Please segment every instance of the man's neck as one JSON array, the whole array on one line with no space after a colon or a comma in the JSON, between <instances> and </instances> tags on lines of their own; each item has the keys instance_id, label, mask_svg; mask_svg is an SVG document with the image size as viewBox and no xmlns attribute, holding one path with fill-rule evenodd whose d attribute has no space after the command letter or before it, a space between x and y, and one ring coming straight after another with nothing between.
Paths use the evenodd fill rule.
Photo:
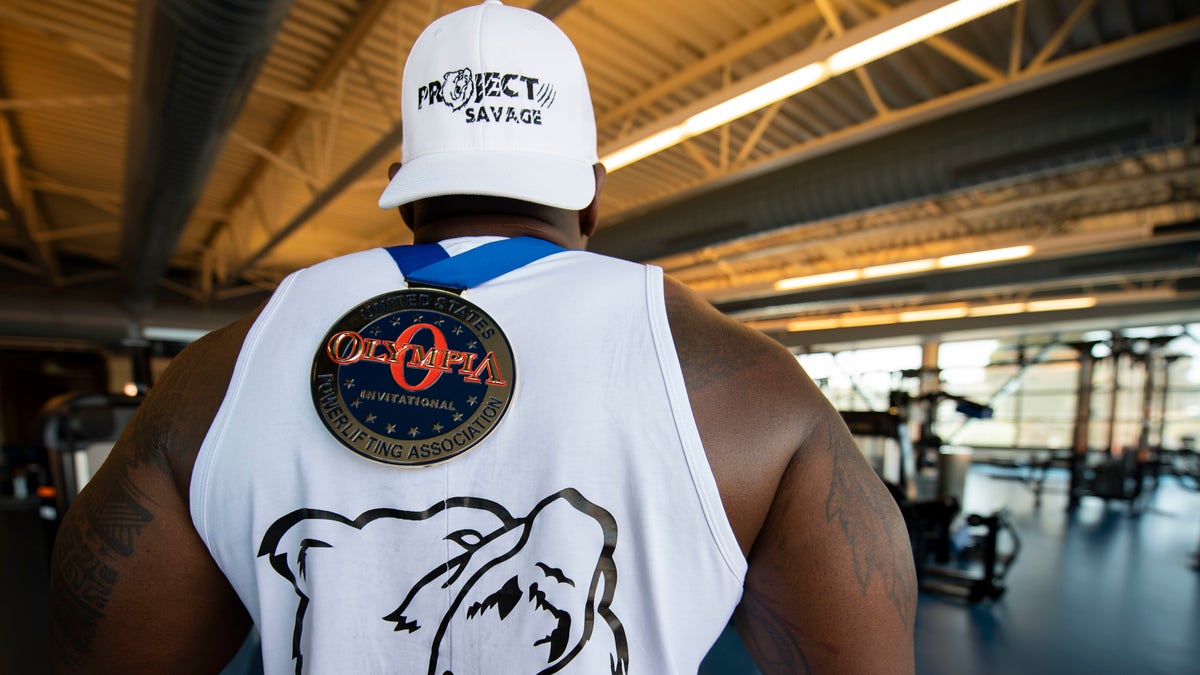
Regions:
<instances>
[{"instance_id":1,"label":"man's neck","mask_svg":"<svg viewBox=\"0 0 1200 675\"><path fill-rule=\"evenodd\" d=\"M468 236L501 236L506 237L529 236L547 240L565 248L581 250L585 248L586 238L576 232L573 237L562 228L540 220L520 216L504 215L489 216L481 215L448 217L421 224L414 230L414 243L433 243L447 239Z\"/></svg>"}]
</instances>

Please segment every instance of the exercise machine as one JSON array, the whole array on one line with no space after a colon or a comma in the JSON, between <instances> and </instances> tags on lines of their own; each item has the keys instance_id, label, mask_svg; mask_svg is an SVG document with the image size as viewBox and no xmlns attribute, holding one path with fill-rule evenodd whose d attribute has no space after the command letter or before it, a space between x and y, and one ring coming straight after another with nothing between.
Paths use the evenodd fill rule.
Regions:
<instances>
[{"instance_id":1,"label":"exercise machine","mask_svg":"<svg viewBox=\"0 0 1200 675\"><path fill-rule=\"evenodd\" d=\"M39 425L52 483L49 489L43 491L42 517L56 524L103 462L143 399L142 395L131 397L123 395L75 392L61 395L50 400L43 407L39 417Z\"/></svg>"},{"instance_id":2,"label":"exercise machine","mask_svg":"<svg viewBox=\"0 0 1200 675\"><path fill-rule=\"evenodd\" d=\"M842 417L900 507L908 531L921 590L961 598L971 603L998 599L1005 591L1004 578L1020 551L1020 540L1004 509L987 515L961 513L965 478L971 456L943 447L933 428L935 407L942 400L954 400L958 412L973 417L991 417L991 408L939 390L916 397L900 390L889 394L889 411L843 411ZM919 422L915 442L908 423L915 411ZM1002 551L1001 540L1009 542ZM934 472L933 480L923 479Z\"/></svg>"}]
</instances>

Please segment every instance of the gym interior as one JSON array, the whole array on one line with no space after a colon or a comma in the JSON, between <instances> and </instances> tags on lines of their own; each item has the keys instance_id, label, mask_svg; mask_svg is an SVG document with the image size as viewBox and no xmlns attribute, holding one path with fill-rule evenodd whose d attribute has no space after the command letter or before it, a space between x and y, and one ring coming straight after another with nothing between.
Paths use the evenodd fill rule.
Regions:
<instances>
[{"instance_id":1,"label":"gym interior","mask_svg":"<svg viewBox=\"0 0 1200 675\"><path fill-rule=\"evenodd\" d=\"M552 18L575 41L589 75L602 161L609 170L591 251L661 266L728 315L787 346L833 403L904 513L921 585L916 622L917 670L924 675L1194 673L1200 660L1200 243L1200 1L1173 0L511 0ZM472 3L457 0L0 0L0 623L0 673L46 673L48 561L58 522L165 369L189 343L258 306L288 273L342 253L407 242L408 230L375 203L400 143L399 76L407 49L430 19ZM705 675L757 673L734 631L727 630L700 668ZM260 673L253 634L225 673Z\"/></svg>"}]
</instances>

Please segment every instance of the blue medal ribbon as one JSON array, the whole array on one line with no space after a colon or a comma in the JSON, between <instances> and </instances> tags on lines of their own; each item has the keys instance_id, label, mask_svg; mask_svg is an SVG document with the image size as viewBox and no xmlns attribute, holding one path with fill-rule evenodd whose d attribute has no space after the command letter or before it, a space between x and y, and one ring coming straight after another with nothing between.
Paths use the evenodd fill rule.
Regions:
<instances>
[{"instance_id":1,"label":"blue medal ribbon","mask_svg":"<svg viewBox=\"0 0 1200 675\"><path fill-rule=\"evenodd\" d=\"M567 250L546 240L525 236L490 242L452 257L438 244L422 244L391 247L384 249L390 254L409 284L427 285L459 292L486 282L547 256Z\"/></svg>"}]
</instances>

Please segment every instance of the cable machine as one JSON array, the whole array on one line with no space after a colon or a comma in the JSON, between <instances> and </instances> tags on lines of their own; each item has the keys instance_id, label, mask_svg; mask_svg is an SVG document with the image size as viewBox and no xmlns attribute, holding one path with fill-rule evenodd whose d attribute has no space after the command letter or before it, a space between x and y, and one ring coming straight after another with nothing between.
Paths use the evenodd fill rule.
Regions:
<instances>
[{"instance_id":1,"label":"cable machine","mask_svg":"<svg viewBox=\"0 0 1200 675\"><path fill-rule=\"evenodd\" d=\"M1083 342L1071 345L1077 351L1079 360L1074 438L1070 466L1070 488L1067 509L1072 510L1078 507L1083 496L1127 502L1133 512L1139 510L1147 479L1156 478L1163 451L1162 438L1165 421L1165 401L1167 394L1167 369L1174 358L1164 353L1165 346L1178 336L1162 336L1138 340L1114 334L1110 342L1113 373L1107 427L1107 441L1102 451L1093 453L1090 446L1091 402L1094 391L1094 369L1098 360L1093 351L1099 342ZM1127 447L1118 442L1116 425L1122 366L1127 362L1142 369L1140 412L1141 422L1137 443Z\"/></svg>"},{"instance_id":2,"label":"cable machine","mask_svg":"<svg viewBox=\"0 0 1200 675\"><path fill-rule=\"evenodd\" d=\"M889 411L843 411L842 417L900 507L907 527L922 590L958 597L972 603L997 599L1005 593L1004 578L1020 551L1020 540L1003 510L986 515L961 513L965 480L970 456L945 447L935 432L936 409L942 400L955 401L957 411L972 418L988 418L993 409L939 389L937 365L916 371L901 371L900 380L917 378L923 391L915 397L897 385L889 395ZM1000 550L1002 536L1010 542L1006 553ZM932 357L936 365L936 348Z\"/></svg>"}]
</instances>

